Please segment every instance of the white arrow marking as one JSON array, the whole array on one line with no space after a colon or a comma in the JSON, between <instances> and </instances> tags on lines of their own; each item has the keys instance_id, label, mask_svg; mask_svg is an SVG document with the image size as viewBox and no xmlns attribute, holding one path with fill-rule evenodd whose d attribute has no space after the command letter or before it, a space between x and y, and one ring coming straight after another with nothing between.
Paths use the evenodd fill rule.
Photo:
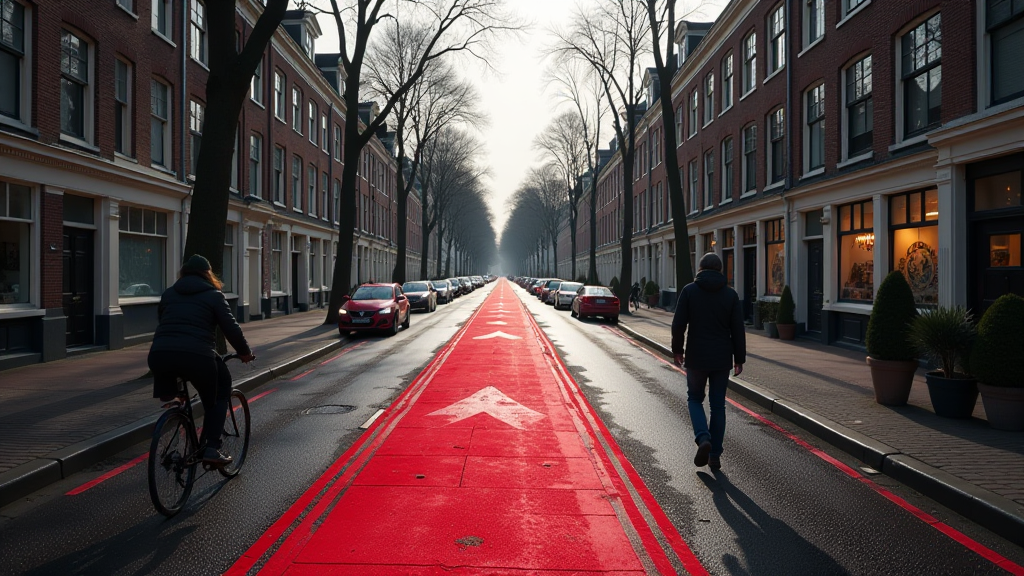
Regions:
<instances>
[{"instance_id":1,"label":"white arrow marking","mask_svg":"<svg viewBox=\"0 0 1024 576\"><path fill-rule=\"evenodd\" d=\"M501 326L507 325L507 323L502 321L495 321L491 322L487 322L488 325L503 325Z\"/></svg>"},{"instance_id":2,"label":"white arrow marking","mask_svg":"<svg viewBox=\"0 0 1024 576\"><path fill-rule=\"evenodd\" d=\"M515 401L493 386L489 386L480 390L472 395L445 408L432 412L427 416L447 416L451 418L448 424L454 423L481 413L485 413L517 429L525 429L525 425L531 424L545 417L545 415L535 411Z\"/></svg>"},{"instance_id":3,"label":"white arrow marking","mask_svg":"<svg viewBox=\"0 0 1024 576\"><path fill-rule=\"evenodd\" d=\"M500 331L496 331L496 332L486 335L473 338L475 340L489 339L496 338L502 338L512 340L517 340L522 338L520 337L504 333L505 332Z\"/></svg>"}]
</instances>

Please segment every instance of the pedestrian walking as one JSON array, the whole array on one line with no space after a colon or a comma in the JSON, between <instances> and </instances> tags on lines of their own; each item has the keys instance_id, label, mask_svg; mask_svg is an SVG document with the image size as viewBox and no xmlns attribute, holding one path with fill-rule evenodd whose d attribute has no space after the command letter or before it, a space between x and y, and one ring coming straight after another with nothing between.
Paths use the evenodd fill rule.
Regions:
<instances>
[{"instance_id":1,"label":"pedestrian walking","mask_svg":"<svg viewBox=\"0 0 1024 576\"><path fill-rule=\"evenodd\" d=\"M746 350L742 308L739 296L726 282L720 257L711 252L701 258L695 280L682 289L672 323L672 349L676 366L686 366L688 408L698 449L693 462L698 467L709 465L712 470L720 470L725 430L725 399L730 367L736 376L742 372ZM710 428L705 414L703 403L706 389L709 389Z\"/></svg>"}]
</instances>

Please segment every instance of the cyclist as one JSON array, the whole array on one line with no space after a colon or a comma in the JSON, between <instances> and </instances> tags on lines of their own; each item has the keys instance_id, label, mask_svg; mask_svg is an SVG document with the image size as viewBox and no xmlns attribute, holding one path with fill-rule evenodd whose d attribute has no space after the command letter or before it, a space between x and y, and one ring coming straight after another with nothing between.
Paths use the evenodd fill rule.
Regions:
<instances>
[{"instance_id":1,"label":"cyclist","mask_svg":"<svg viewBox=\"0 0 1024 576\"><path fill-rule=\"evenodd\" d=\"M230 372L216 350L216 328L219 327L242 361L248 363L255 358L242 333L221 290L223 284L212 271L209 261L201 255L193 255L181 267L177 281L162 294L158 310L159 321L148 357L148 364L154 376L154 396L166 402L174 399L178 392L177 381L179 377L191 382L198 392L204 408L204 420L200 445L203 449L202 459L205 464L224 467L233 459L220 451L222 431L226 417L232 385Z\"/></svg>"},{"instance_id":2,"label":"cyclist","mask_svg":"<svg viewBox=\"0 0 1024 576\"><path fill-rule=\"evenodd\" d=\"M629 300L630 304L634 305L634 310L639 310L640 304L640 298L641 288L639 282L635 282L630 291L629 296Z\"/></svg>"}]
</instances>

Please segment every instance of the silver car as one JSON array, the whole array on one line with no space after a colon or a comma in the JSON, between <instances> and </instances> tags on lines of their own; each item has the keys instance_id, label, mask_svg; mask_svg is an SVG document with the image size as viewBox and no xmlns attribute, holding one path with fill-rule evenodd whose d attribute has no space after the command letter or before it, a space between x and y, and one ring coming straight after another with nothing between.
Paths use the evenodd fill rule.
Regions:
<instances>
[{"instance_id":1,"label":"silver car","mask_svg":"<svg viewBox=\"0 0 1024 576\"><path fill-rule=\"evenodd\" d=\"M572 305L572 301L576 297L577 291L584 285L577 282L562 282L556 289L552 290L552 294L551 298L555 309L570 309Z\"/></svg>"}]
</instances>

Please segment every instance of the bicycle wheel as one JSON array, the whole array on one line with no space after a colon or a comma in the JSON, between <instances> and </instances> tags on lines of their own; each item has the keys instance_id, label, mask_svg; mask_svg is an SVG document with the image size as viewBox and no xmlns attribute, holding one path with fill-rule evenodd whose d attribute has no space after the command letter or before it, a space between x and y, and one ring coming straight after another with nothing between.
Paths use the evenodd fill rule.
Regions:
<instances>
[{"instance_id":1,"label":"bicycle wheel","mask_svg":"<svg viewBox=\"0 0 1024 576\"><path fill-rule=\"evenodd\" d=\"M226 466L219 468L220 473L226 477L232 477L238 474L245 460L249 443L250 429L250 411L245 397L241 390L232 390L229 407L222 435L222 451L232 457L232 462Z\"/></svg>"},{"instance_id":2,"label":"bicycle wheel","mask_svg":"<svg viewBox=\"0 0 1024 576\"><path fill-rule=\"evenodd\" d=\"M155 426L148 459L148 480L151 499L157 511L168 517L175 515L188 499L193 485L197 463L196 453L198 448L194 425L182 412L171 410L164 413Z\"/></svg>"}]
</instances>

